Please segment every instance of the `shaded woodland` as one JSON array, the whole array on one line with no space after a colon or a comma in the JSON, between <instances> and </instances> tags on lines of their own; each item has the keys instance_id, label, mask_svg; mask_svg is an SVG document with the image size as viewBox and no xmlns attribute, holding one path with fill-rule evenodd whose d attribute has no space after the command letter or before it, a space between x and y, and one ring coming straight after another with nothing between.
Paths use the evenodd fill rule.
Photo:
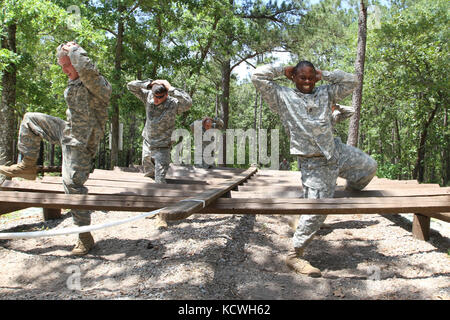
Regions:
<instances>
[{"instance_id":1,"label":"shaded woodland","mask_svg":"<svg viewBox=\"0 0 450 320\"><path fill-rule=\"evenodd\" d=\"M220 116L227 128L280 130L280 158L287 158L295 171L296 159L289 154L289 141L279 117L269 110L244 72L264 63L294 65L300 60L309 60L322 70L340 69L358 74L362 85L341 104L355 105L359 110L352 119L337 126L337 135L371 155L378 161L378 176L393 179L408 179L449 185L450 174L449 83L448 78L449 2L445 0L419 0L353 1L323 0L319 1L207 0L87 0L2 0L0 11L0 62L1 84L0 127L0 164L14 163L18 160L17 144L18 128L25 111L41 112L65 119L66 106L63 95L67 80L56 61L56 47L63 42L75 41L87 50L97 67L113 86L106 134L99 147L94 166L103 169L140 163L142 138L141 134L145 120L144 106L126 88L126 82L137 79L167 79L172 85L186 90L193 98L193 107L177 119L177 127L188 129L192 122L205 116ZM62 151L57 147L42 142L42 162L47 165L60 165ZM278 60L282 53L290 53L289 61ZM119 143L120 124L123 124L122 149ZM279 79L286 85L292 85L287 80Z\"/></svg>"}]
</instances>

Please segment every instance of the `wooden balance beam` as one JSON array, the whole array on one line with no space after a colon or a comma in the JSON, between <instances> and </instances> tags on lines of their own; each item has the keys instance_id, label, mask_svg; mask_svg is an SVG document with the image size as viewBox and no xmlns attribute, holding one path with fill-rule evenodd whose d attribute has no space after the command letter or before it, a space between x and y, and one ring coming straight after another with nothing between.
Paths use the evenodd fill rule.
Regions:
<instances>
[{"instance_id":1,"label":"wooden balance beam","mask_svg":"<svg viewBox=\"0 0 450 320\"><path fill-rule=\"evenodd\" d=\"M247 170L189 170L184 168L184 176L175 170L170 177L175 180L180 177L179 183L156 184L141 173L135 173L116 171L95 170L85 185L88 189L88 195L65 195L60 177L45 177L40 182L20 181L5 181L0 188L0 214L29 207L42 207L44 211L44 218L58 218L61 209L74 209L145 212L163 208L162 214L169 220L185 218L193 213L210 214L328 214L387 214L414 213L413 234L418 239L429 240L430 216L450 223L450 188L441 188L437 185L427 185L420 189L416 181L395 181L384 179L375 179L365 190L358 192L350 192L343 189L343 181L339 179L334 199L301 199L300 173L296 172L268 171L251 168Z\"/></svg>"}]
</instances>

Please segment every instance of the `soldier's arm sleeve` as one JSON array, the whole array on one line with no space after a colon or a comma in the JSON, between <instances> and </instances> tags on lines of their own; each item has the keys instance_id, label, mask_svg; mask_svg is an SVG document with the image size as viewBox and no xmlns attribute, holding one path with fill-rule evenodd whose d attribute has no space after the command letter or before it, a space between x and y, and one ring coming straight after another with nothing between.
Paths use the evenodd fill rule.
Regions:
<instances>
[{"instance_id":1,"label":"soldier's arm sleeve","mask_svg":"<svg viewBox=\"0 0 450 320\"><path fill-rule=\"evenodd\" d=\"M182 90L177 88L172 87L168 92L168 94L177 100L177 113L180 114L188 110L189 110L192 105L192 100L189 94Z\"/></svg>"},{"instance_id":2,"label":"soldier's arm sleeve","mask_svg":"<svg viewBox=\"0 0 450 320\"><path fill-rule=\"evenodd\" d=\"M355 110L354 108L350 106L346 106L337 104L335 104L336 108L334 112L333 113L333 122L336 123L337 123L345 119L350 117L354 114Z\"/></svg>"},{"instance_id":3,"label":"soldier's arm sleeve","mask_svg":"<svg viewBox=\"0 0 450 320\"><path fill-rule=\"evenodd\" d=\"M251 77L252 82L257 90L261 93L263 98L268 104L271 109L275 112L279 113L281 104L278 94L281 87L273 80L278 77L284 76L284 67L274 67L270 65L265 65L259 67L255 69Z\"/></svg>"},{"instance_id":4,"label":"soldier's arm sleeve","mask_svg":"<svg viewBox=\"0 0 450 320\"><path fill-rule=\"evenodd\" d=\"M213 119L216 124L216 128L218 129L222 129L224 127L224 123L223 120L217 117L213 117L215 118Z\"/></svg>"},{"instance_id":5,"label":"soldier's arm sleeve","mask_svg":"<svg viewBox=\"0 0 450 320\"><path fill-rule=\"evenodd\" d=\"M68 55L71 62L73 66L78 73L81 81L86 88L94 95L101 99L103 102L108 103L111 95L112 89L109 83L99 72L88 56L86 51L82 47L78 46L74 46L69 50Z\"/></svg>"},{"instance_id":6,"label":"soldier's arm sleeve","mask_svg":"<svg viewBox=\"0 0 450 320\"><path fill-rule=\"evenodd\" d=\"M153 95L152 94L151 90L147 89L148 85L152 83L152 79L149 79L145 80L138 80L132 81L127 84L127 89L132 93L140 100L145 104L147 100L149 95Z\"/></svg>"},{"instance_id":7,"label":"soldier's arm sleeve","mask_svg":"<svg viewBox=\"0 0 450 320\"><path fill-rule=\"evenodd\" d=\"M328 92L330 99L331 103L334 104L343 99L347 96L352 93L357 84L357 79L356 75L352 74L340 70L336 70L332 72L322 71L322 80L332 83L328 85Z\"/></svg>"}]
</instances>

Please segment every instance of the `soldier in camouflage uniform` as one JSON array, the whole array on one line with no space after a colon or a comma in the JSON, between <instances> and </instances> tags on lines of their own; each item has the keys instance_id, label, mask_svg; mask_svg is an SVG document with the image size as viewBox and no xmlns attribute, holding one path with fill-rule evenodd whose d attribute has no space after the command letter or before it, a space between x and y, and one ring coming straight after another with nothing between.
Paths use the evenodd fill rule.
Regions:
<instances>
[{"instance_id":1,"label":"soldier in camouflage uniform","mask_svg":"<svg viewBox=\"0 0 450 320\"><path fill-rule=\"evenodd\" d=\"M127 84L127 88L139 99L144 103L146 111L146 122L142 133L143 139L142 164L143 164L145 176L155 179L155 183L166 183L165 177L170 165L170 155L171 135L175 128L175 123L176 115L186 111L192 106L192 101L190 97L187 93L180 89L172 87L168 81L164 80L149 80L134 80ZM159 228L167 227L167 223L160 217L158 224Z\"/></svg>"},{"instance_id":2,"label":"soldier in camouflage uniform","mask_svg":"<svg viewBox=\"0 0 450 320\"><path fill-rule=\"evenodd\" d=\"M108 82L98 71L87 55L86 51L73 41L58 47L57 52L58 62L69 79L68 86L64 92L64 96L68 107L66 111L67 121L48 115L40 113L26 113L20 127L18 143L18 148L24 157L20 163L9 167L0 165L0 173L10 177L20 177L32 180L36 179L36 162L40 148L40 142L43 138L53 144L61 145L63 162L62 167L62 176L65 193L70 194L87 194L87 188L83 186L89 176L91 169L91 161L95 154L99 142L104 135L105 126L108 116L107 110L111 93L111 86ZM78 241L71 254L80 255L86 254L95 245L91 233L80 233ZM90 210L71 210L74 224L78 226L90 225Z\"/></svg>"},{"instance_id":3,"label":"soldier in camouflage uniform","mask_svg":"<svg viewBox=\"0 0 450 320\"><path fill-rule=\"evenodd\" d=\"M332 72L317 70L309 61L302 61L294 67L274 67L269 65L258 67L252 75L252 81L272 110L278 113L283 123L289 128L290 138L290 153L299 157L304 198L316 199L333 197L338 176L347 179L347 189L361 190L369 183L376 173L377 164L372 158L360 150L342 143L340 139L333 137L333 125L338 118L333 117L332 108L337 102L352 93L357 83L355 75L338 70ZM326 215L302 215L293 238L294 249L287 255L286 264L297 272L315 277L321 275L320 271L303 258L304 251L326 218ZM273 80L284 75L295 83L296 88L282 87ZM315 83L321 79L331 83L315 88Z\"/></svg>"},{"instance_id":4,"label":"soldier in camouflage uniform","mask_svg":"<svg viewBox=\"0 0 450 320\"><path fill-rule=\"evenodd\" d=\"M198 126L201 126L202 130L202 162L201 164L197 164L193 165L200 168L209 169L214 167L214 163L212 164L207 164L203 156L203 153L206 147L215 141L213 136L211 140L212 141L205 141L203 140L203 136L206 131L210 129L221 129L224 127L224 123L220 118L216 117L213 118L208 116L206 117L205 117L201 120L194 121L190 126L192 132L194 132L196 126L196 122L200 122L202 123Z\"/></svg>"},{"instance_id":5,"label":"soldier in camouflage uniform","mask_svg":"<svg viewBox=\"0 0 450 320\"><path fill-rule=\"evenodd\" d=\"M342 121L350 117L354 114L355 110L354 108L350 106L346 106L338 104L336 104L332 106L332 120L333 130L335 134L336 132L335 128L334 127L337 123ZM297 228L299 220L301 215L292 215L291 218L292 219L289 224L295 232ZM328 224L323 223L320 229L324 229L329 228ZM298 163L299 165L301 161L301 157L299 155L298 157ZM340 141L341 141L339 137L335 137ZM300 169L300 165L299 166L299 171Z\"/></svg>"},{"instance_id":6,"label":"soldier in camouflage uniform","mask_svg":"<svg viewBox=\"0 0 450 320\"><path fill-rule=\"evenodd\" d=\"M279 168L279 170L290 170L290 164L286 159L282 159L284 160L280 163Z\"/></svg>"}]
</instances>

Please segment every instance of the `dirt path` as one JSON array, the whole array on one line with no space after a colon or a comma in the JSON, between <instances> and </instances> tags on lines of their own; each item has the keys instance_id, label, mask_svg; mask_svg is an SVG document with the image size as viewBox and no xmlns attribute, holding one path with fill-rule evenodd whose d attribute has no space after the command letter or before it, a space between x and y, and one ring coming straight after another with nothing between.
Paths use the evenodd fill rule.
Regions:
<instances>
[{"instance_id":1,"label":"dirt path","mask_svg":"<svg viewBox=\"0 0 450 320\"><path fill-rule=\"evenodd\" d=\"M0 240L0 299L254 299L450 299L450 231L446 222L433 222L439 231L431 231L431 239L428 243L414 239L411 234L411 223L401 216L359 215L341 215L329 216L326 221L330 228L321 230L306 252L307 258L324 273L322 278L310 278L292 273L284 264L284 256L290 247L292 232L288 225L286 216L240 215L195 215L185 220L175 223L166 232L155 229L154 219L147 219L93 232L97 245L86 257L72 257L69 253L75 243L76 235L24 240ZM73 226L70 214L66 213L61 220L42 222L40 209L28 209L15 214L0 216L0 232L29 231ZM138 213L97 211L92 214L92 225L134 216Z\"/></svg>"}]
</instances>

